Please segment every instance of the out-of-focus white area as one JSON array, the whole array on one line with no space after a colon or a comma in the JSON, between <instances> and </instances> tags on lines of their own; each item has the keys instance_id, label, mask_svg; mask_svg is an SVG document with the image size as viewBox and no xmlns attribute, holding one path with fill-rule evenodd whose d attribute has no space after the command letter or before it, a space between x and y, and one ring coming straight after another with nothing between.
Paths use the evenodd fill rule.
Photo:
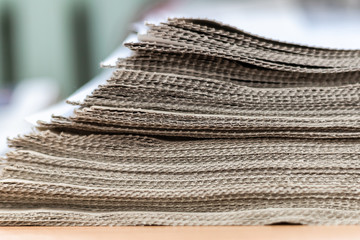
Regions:
<instances>
[{"instance_id":1,"label":"out-of-focus white area","mask_svg":"<svg viewBox=\"0 0 360 240\"><path fill-rule=\"evenodd\" d=\"M149 14L144 16L144 20L154 23L165 21L169 17L182 17L205 18L217 20L255 34L278 40L314 46L348 49L360 49L360 1L352 0L304 0L300 1L292 0L245 0L241 1L229 0L176 0L162 3ZM70 116L76 107L68 104L63 101L47 109L43 110L57 99L59 89L49 81L33 79L18 85L12 95L8 105L1 103L6 101L9 92L4 90L0 91L0 148L0 156L6 151L6 138L15 136L22 133L27 132L31 129L31 124L35 125L37 120L49 121L52 114L66 116ZM73 101L81 101L99 85L104 83L110 76L113 69L105 69L103 72L73 94L68 100ZM125 57L132 53L123 47L119 47L111 56L102 63L103 68L114 66L118 57ZM134 24L135 28L142 34L146 30L142 21ZM126 41L136 41L135 35L130 35ZM36 114L32 113L42 110ZM25 116L28 123L24 120Z\"/></svg>"},{"instance_id":2,"label":"out-of-focus white area","mask_svg":"<svg viewBox=\"0 0 360 240\"><path fill-rule=\"evenodd\" d=\"M45 79L27 79L18 84L10 98L10 103L4 106L0 106L0 125L1 129L0 134L0 155L4 153L7 149L6 141L7 137L14 137L19 134L27 133L32 128L31 124L25 121L25 117L46 107L55 103L59 95L59 88L52 80L43 78Z\"/></svg>"},{"instance_id":3,"label":"out-of-focus white area","mask_svg":"<svg viewBox=\"0 0 360 240\"><path fill-rule=\"evenodd\" d=\"M67 117L72 115L77 106L68 104L67 105L66 100L65 100L48 108L38 112L25 117L25 119L29 124L36 125L38 121L50 122L52 115L55 115ZM103 84L109 79L112 73L113 69L107 69L79 89L72 95L67 99L72 102L80 102L95 89L98 85Z\"/></svg>"},{"instance_id":4,"label":"out-of-focus white area","mask_svg":"<svg viewBox=\"0 0 360 240\"><path fill-rule=\"evenodd\" d=\"M241 1L223 0L219 1L209 0L179 0L163 6L144 19L150 22L157 23L165 20L169 17L197 17L220 21L227 24L255 34L278 40L307 45L324 47L352 49L360 49L360 1L356 0L249 0ZM140 23L136 26L143 32L144 26Z\"/></svg>"}]
</instances>

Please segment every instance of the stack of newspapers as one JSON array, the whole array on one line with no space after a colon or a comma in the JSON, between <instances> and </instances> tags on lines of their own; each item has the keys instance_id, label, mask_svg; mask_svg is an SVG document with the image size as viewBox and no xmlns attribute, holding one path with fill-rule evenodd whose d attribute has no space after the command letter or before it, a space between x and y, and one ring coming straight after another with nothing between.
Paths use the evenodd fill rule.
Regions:
<instances>
[{"instance_id":1,"label":"stack of newspapers","mask_svg":"<svg viewBox=\"0 0 360 240\"><path fill-rule=\"evenodd\" d=\"M281 223L308 224L360 224L360 50L341 50L303 46L266 39L218 22L201 19L174 18L156 25L148 24L147 32L138 36L138 41L125 44L133 52L130 57L119 59L112 75L105 84L99 86L81 102L68 102L79 106L71 116L53 116L51 122L39 122L35 132L8 141L13 150L7 154L1 175L0 192L0 225L259 225Z\"/></svg>"}]
</instances>

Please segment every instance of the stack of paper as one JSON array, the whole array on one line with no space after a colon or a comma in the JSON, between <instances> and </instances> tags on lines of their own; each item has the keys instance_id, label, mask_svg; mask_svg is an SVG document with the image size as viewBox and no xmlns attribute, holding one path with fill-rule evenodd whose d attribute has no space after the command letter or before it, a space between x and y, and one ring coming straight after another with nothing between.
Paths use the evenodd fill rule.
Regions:
<instances>
[{"instance_id":1,"label":"stack of paper","mask_svg":"<svg viewBox=\"0 0 360 240\"><path fill-rule=\"evenodd\" d=\"M106 84L101 85L81 102L70 102L80 106L71 117L53 116L52 122L39 122L39 131L10 140L10 146L16 149L7 155L0 187L0 225L258 225L288 222L306 224L360 224L360 103L359 99L360 50L340 50L302 46L263 38L214 21L195 19L170 19L165 23L149 26L147 33L139 36L139 42L125 44L133 51L133 56L118 60L116 68Z\"/></svg>"}]
</instances>

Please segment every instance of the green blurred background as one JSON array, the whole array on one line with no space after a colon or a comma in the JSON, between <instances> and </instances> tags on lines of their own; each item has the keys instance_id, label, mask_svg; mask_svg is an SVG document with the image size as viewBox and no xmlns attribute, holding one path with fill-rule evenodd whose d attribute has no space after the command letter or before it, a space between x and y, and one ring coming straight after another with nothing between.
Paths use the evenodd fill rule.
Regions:
<instances>
[{"instance_id":1,"label":"green blurred background","mask_svg":"<svg viewBox=\"0 0 360 240\"><path fill-rule=\"evenodd\" d=\"M114 49L120 45L130 30L129 25L148 8L155 1L137 0L126 1L118 0L0 0L0 88L10 88L23 78L46 77L59 84L61 96L65 97L94 76L100 71L99 62L108 56Z\"/></svg>"}]
</instances>

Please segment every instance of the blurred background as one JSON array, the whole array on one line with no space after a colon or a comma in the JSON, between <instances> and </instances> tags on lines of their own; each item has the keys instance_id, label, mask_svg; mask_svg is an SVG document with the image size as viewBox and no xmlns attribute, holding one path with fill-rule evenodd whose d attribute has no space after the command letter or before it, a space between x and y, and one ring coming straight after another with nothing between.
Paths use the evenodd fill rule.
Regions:
<instances>
[{"instance_id":1,"label":"blurred background","mask_svg":"<svg viewBox=\"0 0 360 240\"><path fill-rule=\"evenodd\" d=\"M68 95L99 72L99 62L121 44L129 29L129 23L133 22L152 1L142 0L121 1L115 0L0 0L0 85L2 89L11 88L21 80L29 78L46 77L59 84L61 96Z\"/></svg>"},{"instance_id":2,"label":"blurred background","mask_svg":"<svg viewBox=\"0 0 360 240\"><path fill-rule=\"evenodd\" d=\"M0 0L0 154L4 151L6 138L28 130L30 125L24 121L24 117L49 106L68 96L81 86L102 72L99 63L120 46L127 35L134 29L132 23L144 20L159 21L169 16L181 16L206 17L222 21L253 33L280 40L318 46L353 49L360 49L360 0L193 0L46 0Z\"/></svg>"}]
</instances>

